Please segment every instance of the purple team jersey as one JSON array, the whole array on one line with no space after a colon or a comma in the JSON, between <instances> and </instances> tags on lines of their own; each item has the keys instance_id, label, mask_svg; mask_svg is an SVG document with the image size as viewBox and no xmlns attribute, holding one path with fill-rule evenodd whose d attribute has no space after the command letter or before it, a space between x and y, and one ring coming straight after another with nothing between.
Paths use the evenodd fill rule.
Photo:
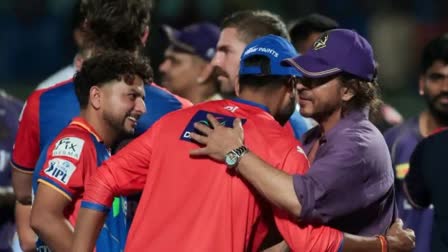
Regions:
<instances>
[{"instance_id":1,"label":"purple team jersey","mask_svg":"<svg viewBox=\"0 0 448 252\"><path fill-rule=\"evenodd\" d=\"M428 209L414 209L406 199L402 189L403 184L403 180L408 172L410 158L416 146L423 138L419 129L418 117L414 117L406 121L400 125L390 129L384 133L385 139L391 153L392 163L395 173L396 196L398 209L399 213L399 217L403 219L405 227L413 229L416 235L416 245L415 252L425 252L430 251L431 232L432 228L433 215L433 211L432 207Z\"/></svg>"}]
</instances>

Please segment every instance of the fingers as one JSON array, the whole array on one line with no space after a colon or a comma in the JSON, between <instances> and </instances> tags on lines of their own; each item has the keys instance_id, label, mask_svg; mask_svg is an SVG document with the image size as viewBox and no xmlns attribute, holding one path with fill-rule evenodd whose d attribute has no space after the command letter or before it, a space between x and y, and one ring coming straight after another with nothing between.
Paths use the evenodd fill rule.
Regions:
<instances>
[{"instance_id":1,"label":"fingers","mask_svg":"<svg viewBox=\"0 0 448 252\"><path fill-rule=\"evenodd\" d=\"M213 129L215 129L220 126L221 126L220 122L211 114L207 114L207 118L212 126Z\"/></svg>"},{"instance_id":2,"label":"fingers","mask_svg":"<svg viewBox=\"0 0 448 252\"><path fill-rule=\"evenodd\" d=\"M233 121L233 128L236 129L240 130L244 129L242 127L242 123L241 119L237 118Z\"/></svg>"},{"instance_id":3,"label":"fingers","mask_svg":"<svg viewBox=\"0 0 448 252\"><path fill-rule=\"evenodd\" d=\"M192 139L197 142L201 144L206 145L208 140L209 139L205 136L203 136L199 134L192 132L190 134L191 139ZM207 128L209 127L202 125L206 128ZM195 126L196 128L196 125Z\"/></svg>"},{"instance_id":4,"label":"fingers","mask_svg":"<svg viewBox=\"0 0 448 252\"><path fill-rule=\"evenodd\" d=\"M190 150L190 155L193 156L203 156L208 154L206 148L197 148L199 149L194 149Z\"/></svg>"},{"instance_id":5,"label":"fingers","mask_svg":"<svg viewBox=\"0 0 448 252\"><path fill-rule=\"evenodd\" d=\"M212 132L213 132L213 129L212 129L204 124L203 123L199 123L198 122L194 123L194 125L195 129L202 133L203 134L207 136Z\"/></svg>"},{"instance_id":6,"label":"fingers","mask_svg":"<svg viewBox=\"0 0 448 252\"><path fill-rule=\"evenodd\" d=\"M403 221L399 218L397 218L394 223L394 225L395 225L401 229L403 228Z\"/></svg>"}]
</instances>

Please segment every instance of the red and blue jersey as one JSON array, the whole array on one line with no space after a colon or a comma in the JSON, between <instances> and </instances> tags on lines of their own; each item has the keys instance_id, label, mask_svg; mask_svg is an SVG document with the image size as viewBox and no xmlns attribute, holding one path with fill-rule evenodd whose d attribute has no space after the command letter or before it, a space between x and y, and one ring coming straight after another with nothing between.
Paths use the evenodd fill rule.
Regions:
<instances>
[{"instance_id":1,"label":"red and blue jersey","mask_svg":"<svg viewBox=\"0 0 448 252\"><path fill-rule=\"evenodd\" d=\"M27 100L21 118L13 152L12 161L14 167L21 171L32 173L41 152L46 145L53 140L62 129L67 126L72 118L79 115L80 109L78 100L75 93L73 80L70 79L47 89L43 89L34 91ZM145 85L147 113L143 114L139 121L135 133L140 134L147 129L162 116L167 113L191 105L189 101L176 96L154 84Z\"/></svg>"},{"instance_id":2,"label":"red and blue jersey","mask_svg":"<svg viewBox=\"0 0 448 252\"><path fill-rule=\"evenodd\" d=\"M304 173L308 168L309 164L298 142L280 126L268 112L266 107L246 100L236 99L207 102L179 111L171 113L160 120L150 129L133 141L104 163L87 183L82 207L97 210L107 209L111 207L114 195L125 195L144 190L126 243L126 251L258 251L268 229L262 218L263 209L269 208L243 179L227 170L225 165L206 158L191 158L188 152L198 146L190 137L196 122L208 123L206 115L211 112L224 126L231 127L235 118L242 118L245 131L245 142L249 149L276 167L290 173ZM275 210L276 222L281 233L290 246L296 251L337 251L341 243L343 233L326 227L299 226L289 220L283 212Z\"/></svg>"},{"instance_id":3,"label":"red and blue jersey","mask_svg":"<svg viewBox=\"0 0 448 252\"><path fill-rule=\"evenodd\" d=\"M59 192L71 202L64 211L64 215L74 227L84 191L84 185L86 180L95 173L98 166L110 157L110 151L103 143L98 134L81 118L75 118L45 149L45 158L39 160L37 167L39 176L35 178L38 181L33 181L35 186L44 184ZM124 198L114 198L114 208L109 213L106 219L105 225L102 229L96 244L96 251L119 251L123 250L127 233L126 220L126 202ZM39 240L37 243L37 249L42 249L46 246Z\"/></svg>"}]
</instances>

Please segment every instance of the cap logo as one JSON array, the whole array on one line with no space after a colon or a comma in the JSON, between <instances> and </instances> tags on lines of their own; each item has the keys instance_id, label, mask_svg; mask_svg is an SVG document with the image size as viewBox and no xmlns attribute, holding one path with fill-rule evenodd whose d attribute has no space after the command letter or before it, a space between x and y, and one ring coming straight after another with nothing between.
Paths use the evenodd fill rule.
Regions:
<instances>
[{"instance_id":1,"label":"cap logo","mask_svg":"<svg viewBox=\"0 0 448 252\"><path fill-rule=\"evenodd\" d=\"M318 50L323 48L326 47L326 44L328 40L328 34L326 33L324 33L318 40L314 42L313 47L314 50Z\"/></svg>"},{"instance_id":2,"label":"cap logo","mask_svg":"<svg viewBox=\"0 0 448 252\"><path fill-rule=\"evenodd\" d=\"M254 53L258 51L263 53L272 55L272 56L277 58L279 55L279 53L273 49L269 48L261 47L254 46L254 47L249 48L244 52L244 56L248 55L249 54Z\"/></svg>"},{"instance_id":3,"label":"cap logo","mask_svg":"<svg viewBox=\"0 0 448 252\"><path fill-rule=\"evenodd\" d=\"M211 58L213 58L215 54L215 48L209 48L206 52L206 57Z\"/></svg>"}]
</instances>

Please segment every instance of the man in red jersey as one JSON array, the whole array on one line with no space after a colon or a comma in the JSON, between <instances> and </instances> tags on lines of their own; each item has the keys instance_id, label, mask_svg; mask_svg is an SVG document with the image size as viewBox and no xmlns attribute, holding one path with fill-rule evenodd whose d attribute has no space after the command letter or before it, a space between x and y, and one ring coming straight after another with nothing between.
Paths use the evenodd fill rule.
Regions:
<instances>
[{"instance_id":1,"label":"man in red jersey","mask_svg":"<svg viewBox=\"0 0 448 252\"><path fill-rule=\"evenodd\" d=\"M74 117L71 121L43 151L43 156L39 160L36 168L39 173L35 187L36 192L31 215L31 226L38 235L37 251L69 251L73 240L73 231L84 190L85 181L96 172L96 168L110 156L111 147L119 141L128 136L134 134L138 119L146 112L144 84L152 78L152 71L147 60L125 51L109 51L93 57L85 62L83 67L74 78L76 94L81 112L79 116ZM123 250L127 234L126 213L126 199L117 197L114 201L114 210L110 212L108 217L99 237L96 242L96 252L119 251Z\"/></svg>"},{"instance_id":2,"label":"man in red jersey","mask_svg":"<svg viewBox=\"0 0 448 252\"><path fill-rule=\"evenodd\" d=\"M245 181L236 176L229 176L221 171L224 165L209 159L189 157L188 152L197 146L190 136L196 123L208 124L207 114L212 113L217 119L219 124L231 127L235 118L244 118L243 123L246 130L246 144L270 163L287 172L305 172L308 167L308 162L298 142L284 131L280 123L286 121L295 108L295 77L300 75L295 69L280 64L281 60L296 54L292 45L283 38L269 34L250 43L242 55L239 82L240 98L228 100L208 102L167 115L159 121L149 130L132 142L101 166L96 174L87 183L82 207L78 216L73 251L91 251L107 211L111 207L113 195L124 195L143 189L142 197L127 240L126 251L260 251L269 229L264 217L271 216L270 209ZM336 251L341 248L352 248L362 242L362 251L379 251L380 243L376 238L363 238L348 236L344 237L342 232L327 227L299 226L289 220L282 210L275 210L279 230L295 251ZM407 241L407 249L412 247L412 233L401 232L399 242ZM397 237L391 237L393 251ZM239 150L237 154L242 155L245 150Z\"/></svg>"},{"instance_id":3,"label":"man in red jersey","mask_svg":"<svg viewBox=\"0 0 448 252\"><path fill-rule=\"evenodd\" d=\"M46 89L37 90L29 96L23 110L11 159L13 167L12 176L13 186L17 201L16 206L16 221L20 242L23 250L34 250L35 236L30 228L29 221L31 209L32 181L37 162L43 150L71 120L75 116L79 115L80 109L75 95L73 79L71 79ZM149 33L151 2L146 0L90 0L81 2L82 15L86 18L84 25L84 33L86 41L94 56L105 50L119 50L137 53L141 52L146 43ZM190 102L171 93L153 83L148 83L144 86L146 95L145 103L147 111L139 120L136 127L136 135L141 134L166 113L191 105Z\"/></svg>"}]
</instances>

